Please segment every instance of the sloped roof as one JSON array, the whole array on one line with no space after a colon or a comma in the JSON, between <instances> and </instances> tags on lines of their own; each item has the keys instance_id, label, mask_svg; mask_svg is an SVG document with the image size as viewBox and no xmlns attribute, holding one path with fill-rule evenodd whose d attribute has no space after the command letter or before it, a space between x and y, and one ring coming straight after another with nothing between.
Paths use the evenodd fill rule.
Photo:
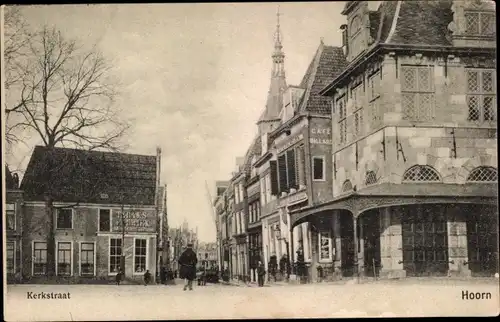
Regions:
<instances>
[{"instance_id":1,"label":"sloped roof","mask_svg":"<svg viewBox=\"0 0 500 322\"><path fill-rule=\"evenodd\" d=\"M252 161L254 156L259 157L261 154L262 149L261 138L260 136L256 136L253 141L251 145L247 151L245 157L244 166L244 170L247 174L251 171Z\"/></svg>"},{"instance_id":2,"label":"sloped roof","mask_svg":"<svg viewBox=\"0 0 500 322\"><path fill-rule=\"evenodd\" d=\"M451 9L452 4L452 0L444 0L434 1L427 0L425 1L399 1L399 11L393 35L390 39L384 39L385 43L423 45L440 45L447 46L452 45L451 38L451 32L448 28L449 23L453 21L453 13Z\"/></svg>"},{"instance_id":3,"label":"sloped roof","mask_svg":"<svg viewBox=\"0 0 500 322\"><path fill-rule=\"evenodd\" d=\"M326 46L321 42L300 84L300 87L305 89L299 108L299 112L305 111L308 112L322 114L330 114L330 106L326 97L319 95L319 92L339 75L343 70L348 65L341 47Z\"/></svg>"},{"instance_id":4,"label":"sloped roof","mask_svg":"<svg viewBox=\"0 0 500 322\"><path fill-rule=\"evenodd\" d=\"M156 170L157 172L156 156L152 156L61 148L50 149L42 146L36 146L34 150L22 181L21 186L25 193L25 200L32 201L43 201L46 193L50 194L54 201L65 202L104 203L155 205ZM49 171L50 167L54 171Z\"/></svg>"},{"instance_id":5,"label":"sloped roof","mask_svg":"<svg viewBox=\"0 0 500 322\"><path fill-rule=\"evenodd\" d=\"M6 164L5 166L5 185L6 189L15 189L19 188L17 187L15 182L14 177L9 168Z\"/></svg>"}]
</instances>

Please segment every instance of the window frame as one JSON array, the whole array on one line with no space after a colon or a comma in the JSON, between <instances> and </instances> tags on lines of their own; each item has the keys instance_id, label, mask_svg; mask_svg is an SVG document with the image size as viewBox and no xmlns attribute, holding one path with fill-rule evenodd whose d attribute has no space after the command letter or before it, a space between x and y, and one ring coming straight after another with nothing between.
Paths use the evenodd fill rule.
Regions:
<instances>
[{"instance_id":1,"label":"window frame","mask_svg":"<svg viewBox=\"0 0 500 322\"><path fill-rule=\"evenodd\" d=\"M17 228L17 212L16 214L17 208L17 203L15 202L9 202L5 204L6 210L5 209L6 217L7 230L11 231L15 231ZM13 228L9 228L8 225L9 213L12 214L13 214L14 220L13 219L14 226ZM9 206L13 205L13 209L9 209Z\"/></svg>"},{"instance_id":2,"label":"window frame","mask_svg":"<svg viewBox=\"0 0 500 322\"><path fill-rule=\"evenodd\" d=\"M353 59L360 55L364 50L361 45L362 37L361 39L362 34L363 24L362 17L361 19L360 15L355 15L352 19L349 25L349 42L348 40L349 48L349 53L352 57ZM355 30L353 30L353 25L354 25L358 28ZM359 24L355 25L355 22Z\"/></svg>"},{"instance_id":3,"label":"window frame","mask_svg":"<svg viewBox=\"0 0 500 322\"><path fill-rule=\"evenodd\" d=\"M401 65L401 80L400 84L401 88L400 95L401 93L401 99L402 119L411 122L427 122L431 121L435 118L436 102L435 70L433 65ZM411 88L405 86L405 69L411 69L415 70L415 76L414 83ZM411 117L405 115L405 111L408 109L405 105L405 94L413 97L414 113ZM420 75L420 71L427 69L429 73L429 88L425 89L421 88ZM421 114L421 109L417 107L422 106L421 100L425 95L429 95L429 104L427 113L423 117Z\"/></svg>"},{"instance_id":4,"label":"window frame","mask_svg":"<svg viewBox=\"0 0 500 322\"><path fill-rule=\"evenodd\" d=\"M96 255L97 251L96 246L96 241L78 241L79 245L79 276L85 277L96 276ZM93 244L93 273L92 275L88 274L82 274L82 244ZM87 251L89 250L84 250Z\"/></svg>"},{"instance_id":5,"label":"window frame","mask_svg":"<svg viewBox=\"0 0 500 322\"><path fill-rule=\"evenodd\" d=\"M492 122L496 122L497 118L497 110L495 107L497 103L497 82L496 78L497 74L495 69L489 68L478 68L469 67L465 68L466 78L466 97L467 117L467 121L477 123ZM470 119L470 113L469 98L476 97L478 101L478 119ZM478 91L471 91L469 88L469 73L471 73L474 72L477 76L478 84L477 82ZM485 113L484 102L486 97L492 98L491 115L489 120L484 118ZM491 73L492 85L491 83L492 91L485 91L483 83L484 74L488 72Z\"/></svg>"},{"instance_id":6,"label":"window frame","mask_svg":"<svg viewBox=\"0 0 500 322\"><path fill-rule=\"evenodd\" d=\"M473 183L486 184L497 183L498 181L498 171L495 167L487 166L478 166L480 167L476 167L469 172L466 179L466 183ZM480 181L471 180L469 179L477 170L477 172L483 170L490 171L494 171L496 172L497 180L493 181L484 181L486 180Z\"/></svg>"},{"instance_id":7,"label":"window frame","mask_svg":"<svg viewBox=\"0 0 500 322\"><path fill-rule=\"evenodd\" d=\"M119 259L119 268L122 268L120 267L121 263L121 258L123 255L124 245L124 241L122 237L109 236L108 241L108 261L108 276L116 276L118 272L111 272L111 256L112 258L111 251L111 240L113 240L114 239L122 241L120 243L120 255L113 255L113 257L118 257Z\"/></svg>"},{"instance_id":8,"label":"window frame","mask_svg":"<svg viewBox=\"0 0 500 322\"><path fill-rule=\"evenodd\" d=\"M320 230L318 233L318 262L325 263L331 263L333 260L332 239L332 235L331 231L327 230ZM328 243L328 252L329 256L326 258L322 258L322 238L325 234L327 235Z\"/></svg>"},{"instance_id":9,"label":"window frame","mask_svg":"<svg viewBox=\"0 0 500 322\"><path fill-rule=\"evenodd\" d=\"M74 229L74 214L75 210L72 206L71 208L56 208L56 216L55 220L56 230L70 230ZM71 210L71 218L70 223L71 221L71 227L69 228L61 228L58 226L58 222L59 212L62 210L69 210L67 209Z\"/></svg>"},{"instance_id":10,"label":"window frame","mask_svg":"<svg viewBox=\"0 0 500 322\"><path fill-rule=\"evenodd\" d=\"M5 259L6 265L6 269L7 275L15 275L16 273L17 266L16 263L16 240L7 240L6 243L6 256L5 254L6 261ZM8 245L11 244L12 244L12 261L13 271L11 272L9 272L8 261L9 260L8 253Z\"/></svg>"},{"instance_id":11,"label":"window frame","mask_svg":"<svg viewBox=\"0 0 500 322\"><path fill-rule=\"evenodd\" d=\"M48 249L48 245L47 241L35 240L33 240L32 243L32 265L31 270L32 276L39 276L46 275L47 273L47 263ZM35 245L36 243L45 244L45 249L41 249L43 252L44 250L46 254L45 267L45 272L41 273L36 273L36 275L34 270L35 264L35 250L36 252Z\"/></svg>"},{"instance_id":12,"label":"window frame","mask_svg":"<svg viewBox=\"0 0 500 322\"><path fill-rule=\"evenodd\" d=\"M71 241L61 240L57 240L56 243L55 270L56 276L73 276L73 242ZM69 253L70 251L69 261L70 259L69 267L70 265L70 273L69 275L65 274L60 274L58 270L59 268L59 250L60 252L59 245L61 244L69 244L70 246ZM67 251L66 249L63 251Z\"/></svg>"},{"instance_id":13,"label":"window frame","mask_svg":"<svg viewBox=\"0 0 500 322\"><path fill-rule=\"evenodd\" d=\"M319 155L321 156L312 156L312 178L314 182L322 182L326 181L326 157L323 155ZM320 179L316 179L315 176L315 159L323 160L322 161L322 178Z\"/></svg>"},{"instance_id":14,"label":"window frame","mask_svg":"<svg viewBox=\"0 0 500 322\"><path fill-rule=\"evenodd\" d=\"M464 31L465 35L469 36L490 37L496 37L496 19L494 12L484 11L468 10L464 10ZM493 32L490 35L484 32L484 21L482 17L489 15L493 16L493 21L495 23L492 27ZM472 30L468 29L467 20L467 15L477 15L477 32Z\"/></svg>"},{"instance_id":15,"label":"window frame","mask_svg":"<svg viewBox=\"0 0 500 322\"><path fill-rule=\"evenodd\" d=\"M339 130L339 143L342 144L346 144L347 142L347 106L346 108L347 102L346 103L347 97L347 93L344 93L344 94L338 97L335 101L335 108L338 112L339 118L338 116Z\"/></svg>"},{"instance_id":16,"label":"window frame","mask_svg":"<svg viewBox=\"0 0 500 322\"><path fill-rule=\"evenodd\" d=\"M112 232L112 214L113 210L112 208L104 207L99 207L98 210L98 232L101 233L108 233ZM105 231L101 230L101 210L109 210L109 231Z\"/></svg>"},{"instance_id":17,"label":"window frame","mask_svg":"<svg viewBox=\"0 0 500 322\"><path fill-rule=\"evenodd\" d=\"M431 183L442 183L442 177L440 173L435 169L432 167L428 165L421 165L417 164L407 168L403 173L401 182L404 183L424 183L422 184ZM428 168L436 174L438 178L439 179L435 181L423 180L410 180L404 179L406 174L411 170L415 168L422 168L420 169Z\"/></svg>"},{"instance_id":18,"label":"window frame","mask_svg":"<svg viewBox=\"0 0 500 322\"><path fill-rule=\"evenodd\" d=\"M143 275L148 269L148 250L149 246L148 239L147 237L134 237L133 256L133 275ZM136 242L139 240L145 241L145 248L146 254L144 255L137 255L136 252L137 248ZM136 269L136 256L144 257L144 271L142 272L137 272Z\"/></svg>"}]
</instances>

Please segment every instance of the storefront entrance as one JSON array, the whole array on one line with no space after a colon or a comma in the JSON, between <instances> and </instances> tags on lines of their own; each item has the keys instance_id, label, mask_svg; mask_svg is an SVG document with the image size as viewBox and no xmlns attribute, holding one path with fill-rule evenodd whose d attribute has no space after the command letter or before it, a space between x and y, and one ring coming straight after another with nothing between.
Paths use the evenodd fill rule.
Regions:
<instances>
[{"instance_id":1,"label":"storefront entrance","mask_svg":"<svg viewBox=\"0 0 500 322\"><path fill-rule=\"evenodd\" d=\"M374 210L370 210L364 213L360 219L362 227L363 236L361 236L364 240L364 271L366 276L374 276L374 272L378 275L380 268L380 220L379 213L378 209Z\"/></svg>"},{"instance_id":2,"label":"storefront entrance","mask_svg":"<svg viewBox=\"0 0 500 322\"><path fill-rule=\"evenodd\" d=\"M482 205L471 205L464 208L466 210L467 218L468 252L468 258L469 268L473 276L490 276L498 272L498 243L497 236L498 232L497 211L494 206Z\"/></svg>"},{"instance_id":3,"label":"storefront entrance","mask_svg":"<svg viewBox=\"0 0 500 322\"><path fill-rule=\"evenodd\" d=\"M401 207L402 221L403 253L403 267L406 271L407 276L415 276L446 275L448 270L447 224L444 206L438 205L415 205Z\"/></svg>"},{"instance_id":4,"label":"storefront entrance","mask_svg":"<svg viewBox=\"0 0 500 322\"><path fill-rule=\"evenodd\" d=\"M342 275L345 277L349 277L354 276L355 253L354 249L355 249L353 225L353 221L352 216L349 212L345 211L341 211L340 217L341 237L341 263Z\"/></svg>"}]
</instances>

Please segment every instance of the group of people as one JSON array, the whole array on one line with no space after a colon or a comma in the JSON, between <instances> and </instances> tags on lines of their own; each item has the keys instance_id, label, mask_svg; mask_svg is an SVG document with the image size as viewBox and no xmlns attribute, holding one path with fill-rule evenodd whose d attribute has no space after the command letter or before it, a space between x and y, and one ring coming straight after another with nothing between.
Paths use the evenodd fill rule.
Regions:
<instances>
[{"instance_id":1,"label":"group of people","mask_svg":"<svg viewBox=\"0 0 500 322\"><path fill-rule=\"evenodd\" d=\"M146 271L143 276L143 281L145 286L147 286L151 281L152 276L148 269ZM116 285L120 285L120 284L122 281L124 276L122 270L119 270L115 278L115 281Z\"/></svg>"}]
</instances>

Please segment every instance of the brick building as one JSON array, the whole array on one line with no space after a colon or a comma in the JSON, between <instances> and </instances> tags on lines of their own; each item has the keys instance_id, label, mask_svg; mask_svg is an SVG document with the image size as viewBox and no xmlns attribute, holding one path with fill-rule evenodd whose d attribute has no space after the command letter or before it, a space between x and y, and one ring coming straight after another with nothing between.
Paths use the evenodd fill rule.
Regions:
<instances>
[{"instance_id":1,"label":"brick building","mask_svg":"<svg viewBox=\"0 0 500 322\"><path fill-rule=\"evenodd\" d=\"M126 278L140 280L147 269L155 276L157 259L157 209L155 204L159 183L159 155L151 156L56 148L51 149L37 146L34 150L22 181L21 187L25 194L23 229L23 275L29 279L51 275L50 266L50 258L53 253L55 275L59 278L69 278L84 283L91 279L112 279L123 266Z\"/></svg>"},{"instance_id":2,"label":"brick building","mask_svg":"<svg viewBox=\"0 0 500 322\"><path fill-rule=\"evenodd\" d=\"M5 254L7 283L13 283L20 282L22 277L23 265L22 241L23 225L23 217L22 213L23 207L23 193L19 188L19 179L17 173L12 173L6 165L5 168L5 184L6 192L5 215L5 230L4 235L6 238L6 250Z\"/></svg>"},{"instance_id":3,"label":"brick building","mask_svg":"<svg viewBox=\"0 0 500 322\"><path fill-rule=\"evenodd\" d=\"M439 275L489 275L498 271L498 233L497 184L495 18L494 3L481 1L385 1L377 8L371 8L373 3L366 1L348 1L343 12L348 22L342 26L345 54L349 65L321 92L332 99L333 167L333 199L291 212L292 227L303 222L323 221L334 238L332 264L339 268L344 276L359 274L373 275L375 271L383 277Z\"/></svg>"}]
</instances>

